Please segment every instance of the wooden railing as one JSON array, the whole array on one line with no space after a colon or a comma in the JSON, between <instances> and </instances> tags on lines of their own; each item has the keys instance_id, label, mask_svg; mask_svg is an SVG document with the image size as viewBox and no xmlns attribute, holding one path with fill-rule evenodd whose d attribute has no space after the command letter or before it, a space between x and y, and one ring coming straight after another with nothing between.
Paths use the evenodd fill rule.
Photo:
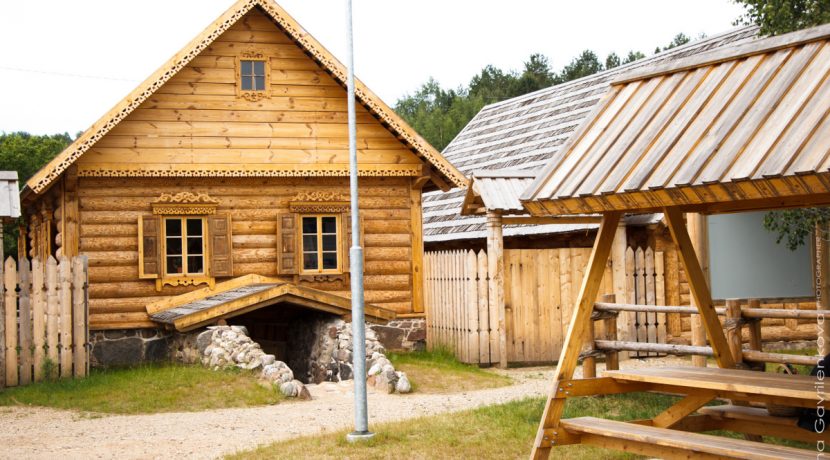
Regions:
<instances>
[{"instance_id":1,"label":"wooden railing","mask_svg":"<svg viewBox=\"0 0 830 460\"><path fill-rule=\"evenodd\" d=\"M596 358L601 355L606 355L606 368L610 370L618 369L619 352L630 352L701 356L713 356L712 347L665 343L648 343L617 340L617 316L622 312L699 314L695 307L683 306L662 306L616 303L613 295L603 296L603 301L595 304L592 319L604 323L602 336L596 337L596 328L592 322L582 355L584 377L592 377L596 375ZM727 299L725 307L715 309L719 316L725 316L723 323L730 351L740 367L763 367L764 363L796 364L814 366L820 357L766 352L762 350L762 336L761 319L818 320L826 312L817 310L760 308L760 302L757 298L746 301L746 307L742 307L742 301L738 299ZM744 349L743 326L748 328L748 346Z\"/></svg>"},{"instance_id":2,"label":"wooden railing","mask_svg":"<svg viewBox=\"0 0 830 460\"><path fill-rule=\"evenodd\" d=\"M73 258L61 257L57 260L50 256L45 262L36 257L31 262L24 258L18 264L10 256L0 268L0 343L0 387L23 385L51 378L82 377L87 375L89 368L88 339L88 265L86 256L77 256Z\"/></svg>"}]
</instances>

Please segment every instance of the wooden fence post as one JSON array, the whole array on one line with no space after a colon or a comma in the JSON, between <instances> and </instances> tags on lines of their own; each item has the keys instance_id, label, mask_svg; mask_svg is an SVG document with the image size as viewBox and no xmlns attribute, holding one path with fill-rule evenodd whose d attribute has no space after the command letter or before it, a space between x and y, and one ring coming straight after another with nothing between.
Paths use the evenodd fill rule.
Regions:
<instances>
[{"instance_id":1,"label":"wooden fence post","mask_svg":"<svg viewBox=\"0 0 830 460\"><path fill-rule=\"evenodd\" d=\"M613 287L615 298L625 302L626 300L627 284L626 267L627 234L625 222L621 220L617 227L611 252L612 267ZM617 333L621 340L634 340L631 334L634 327L631 320L631 316L624 313L616 320L619 330ZM628 353L624 352L618 355L623 359L628 359Z\"/></svg>"},{"instance_id":2,"label":"wooden fence post","mask_svg":"<svg viewBox=\"0 0 830 460\"><path fill-rule=\"evenodd\" d=\"M490 275L489 294L490 304L494 305L498 316L499 344L499 367L507 368L507 340L504 283L504 259L502 225L502 217L498 214L490 212L487 215L488 243L488 271Z\"/></svg>"},{"instance_id":3,"label":"wooden fence post","mask_svg":"<svg viewBox=\"0 0 830 460\"><path fill-rule=\"evenodd\" d=\"M488 298L487 273L487 257L485 251L480 250L476 256L476 276L477 286L476 290L479 322L479 362L485 364L489 364L493 363L492 354L490 344L490 324Z\"/></svg>"},{"instance_id":4,"label":"wooden fence post","mask_svg":"<svg viewBox=\"0 0 830 460\"><path fill-rule=\"evenodd\" d=\"M609 315L605 320L605 340L614 341L618 341L617 330L617 314L613 315ZM619 351L608 351L606 354L606 370L619 370ZM616 294L610 294L602 296L602 302L607 303L616 303Z\"/></svg>"},{"instance_id":5,"label":"wooden fence post","mask_svg":"<svg viewBox=\"0 0 830 460\"><path fill-rule=\"evenodd\" d=\"M20 385L26 385L32 382L32 363L33 359L32 340L32 319L30 298L31 288L31 280L30 263L27 258L22 258L18 264L19 307L19 335L20 357L20 372L19 379Z\"/></svg>"},{"instance_id":6,"label":"wooden fence post","mask_svg":"<svg viewBox=\"0 0 830 460\"><path fill-rule=\"evenodd\" d=\"M58 378L59 354L58 344L59 334L59 309L57 289L58 285L57 262L50 254L46 262L46 335L47 355L48 359L51 363L50 372L53 373L45 378Z\"/></svg>"},{"instance_id":7,"label":"wooden fence post","mask_svg":"<svg viewBox=\"0 0 830 460\"><path fill-rule=\"evenodd\" d=\"M34 358L34 382L42 381L45 360L46 356L45 351L45 327L46 303L44 287L44 264L41 256L39 255L32 259L32 294L31 298L32 304L32 315Z\"/></svg>"},{"instance_id":8,"label":"wooden fence post","mask_svg":"<svg viewBox=\"0 0 830 460\"><path fill-rule=\"evenodd\" d=\"M3 284L4 278L4 269L3 264L0 264L0 388L6 387L6 325L5 292ZM2 237L2 223L0 220L0 237ZM2 257L2 244L0 244L0 257ZM16 323L12 323L15 327L16 327Z\"/></svg>"},{"instance_id":9,"label":"wooden fence post","mask_svg":"<svg viewBox=\"0 0 830 460\"><path fill-rule=\"evenodd\" d=\"M70 259L62 255L59 259L58 269L60 286L59 291L60 337L60 376L63 378L72 376L72 302L71 279L71 264Z\"/></svg>"},{"instance_id":10,"label":"wooden fence post","mask_svg":"<svg viewBox=\"0 0 830 460\"><path fill-rule=\"evenodd\" d=\"M4 276L3 281L5 292L5 324L7 325L6 332L5 341L3 345L5 357L5 378L6 386L17 386L19 382L18 363L18 335L17 326L18 322L17 315L17 273L15 260L10 255L6 260L4 266Z\"/></svg>"},{"instance_id":11,"label":"wooden fence post","mask_svg":"<svg viewBox=\"0 0 830 460\"><path fill-rule=\"evenodd\" d=\"M743 363L742 342L742 328L743 322L741 312L740 300L736 299L726 299L726 320L724 324L726 331L727 342L735 362L736 366L740 368L744 367Z\"/></svg>"},{"instance_id":12,"label":"wooden fence post","mask_svg":"<svg viewBox=\"0 0 830 460\"><path fill-rule=\"evenodd\" d=\"M87 329L87 318L88 314L87 307L87 260L86 256L75 256L72 260L72 283L73 293L72 297L73 307L73 341L74 377L83 377L88 374Z\"/></svg>"},{"instance_id":13,"label":"wooden fence post","mask_svg":"<svg viewBox=\"0 0 830 460\"><path fill-rule=\"evenodd\" d=\"M762 337L761 318L747 318L747 324L749 332L749 350L762 351ZM761 308L761 303L759 299L748 299L748 308ZM752 363L752 369L764 371L765 367L764 363Z\"/></svg>"}]
</instances>

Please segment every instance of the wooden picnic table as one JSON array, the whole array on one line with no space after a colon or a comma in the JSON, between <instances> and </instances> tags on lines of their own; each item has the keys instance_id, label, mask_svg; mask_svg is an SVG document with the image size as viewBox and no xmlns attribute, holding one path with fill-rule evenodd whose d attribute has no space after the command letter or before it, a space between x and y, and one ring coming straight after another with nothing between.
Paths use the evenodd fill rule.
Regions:
<instances>
[{"instance_id":1,"label":"wooden picnic table","mask_svg":"<svg viewBox=\"0 0 830 460\"><path fill-rule=\"evenodd\" d=\"M814 445L819 441L830 442L830 431L814 433L797 426L797 418L772 416L765 408L751 405L757 403L815 409L828 399L828 393L817 377L720 368L669 367L606 371L598 378L563 380L557 387L554 399L564 400L573 397L638 392L654 392L680 395L681 399L651 419L624 422L588 417L562 420L553 445L582 443L664 458L731 458L740 459L815 458L816 453L810 450L760 443L764 435L799 441ZM698 433L715 430L724 430L745 433L747 440L720 437ZM733 400L733 405L703 407L717 398Z\"/></svg>"},{"instance_id":2,"label":"wooden picnic table","mask_svg":"<svg viewBox=\"0 0 830 460\"><path fill-rule=\"evenodd\" d=\"M828 401L828 393L816 377L801 375L793 375L733 369L686 367L669 367L665 368L649 368L626 370L606 371L602 375L618 382L638 383L647 385L650 391L658 391L702 396L711 395L713 399L717 397L741 401L771 403L796 407L815 408L822 401Z\"/></svg>"}]
</instances>

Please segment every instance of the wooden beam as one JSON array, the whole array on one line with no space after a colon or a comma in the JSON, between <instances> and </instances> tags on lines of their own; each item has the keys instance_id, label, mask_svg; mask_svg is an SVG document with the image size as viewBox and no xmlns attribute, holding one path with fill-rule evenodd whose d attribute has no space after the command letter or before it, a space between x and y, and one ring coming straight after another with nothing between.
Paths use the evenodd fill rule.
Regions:
<instances>
[{"instance_id":1,"label":"wooden beam","mask_svg":"<svg viewBox=\"0 0 830 460\"><path fill-rule=\"evenodd\" d=\"M490 279L488 286L489 300L495 307L498 314L499 346L499 367L507 368L507 345L506 322L504 287L504 257L502 216L496 213L487 213L487 246L488 268Z\"/></svg>"},{"instance_id":2,"label":"wooden beam","mask_svg":"<svg viewBox=\"0 0 830 460\"><path fill-rule=\"evenodd\" d=\"M686 214L686 224L692 244L706 279L707 285L711 284L709 279L708 256L708 219L705 215L694 213ZM698 315L694 315L690 318L691 328L691 341L693 346L706 346L706 335L702 322L702 318ZM693 365L697 367L706 367L707 362L705 357L699 356L692 356ZM692 305L696 308L693 298Z\"/></svg>"},{"instance_id":3,"label":"wooden beam","mask_svg":"<svg viewBox=\"0 0 830 460\"><path fill-rule=\"evenodd\" d=\"M691 292L710 341L714 354L715 359L721 368L734 368L735 364L731 354L720 322L717 316L705 276L694 250L690 238L683 220L683 215L679 210L672 208L664 208L664 215L688 278Z\"/></svg>"},{"instance_id":4,"label":"wooden beam","mask_svg":"<svg viewBox=\"0 0 830 460\"><path fill-rule=\"evenodd\" d=\"M564 408L564 401L555 397L560 381L572 379L573 375L591 316L596 298L599 290L621 214L617 211L604 214L586 269L555 374L552 389L544 410L531 455L535 459L547 459L556 440L557 431Z\"/></svg>"},{"instance_id":5,"label":"wooden beam","mask_svg":"<svg viewBox=\"0 0 830 460\"><path fill-rule=\"evenodd\" d=\"M598 224L601 222L602 218L598 216L548 216L536 217L530 216L526 217L512 216L505 216L503 219L503 225L534 225L557 224Z\"/></svg>"},{"instance_id":6,"label":"wooden beam","mask_svg":"<svg viewBox=\"0 0 830 460\"><path fill-rule=\"evenodd\" d=\"M695 395L688 395L670 407L653 418L653 427L669 428L673 426L684 418L714 399L714 395L710 394L699 394Z\"/></svg>"},{"instance_id":7,"label":"wooden beam","mask_svg":"<svg viewBox=\"0 0 830 460\"><path fill-rule=\"evenodd\" d=\"M424 278L423 269L424 247L423 240L422 189L416 186L417 179L414 179L410 194L410 207L411 225L410 236L412 247L412 284L411 288L412 292L412 297L411 312L416 313L424 313Z\"/></svg>"}]
</instances>

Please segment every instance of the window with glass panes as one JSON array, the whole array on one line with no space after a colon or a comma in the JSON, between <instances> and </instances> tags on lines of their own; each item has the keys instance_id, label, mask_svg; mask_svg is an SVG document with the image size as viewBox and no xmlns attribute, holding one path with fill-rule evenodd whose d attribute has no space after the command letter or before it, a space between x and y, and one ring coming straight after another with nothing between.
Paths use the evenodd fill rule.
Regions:
<instances>
[{"instance_id":1,"label":"window with glass panes","mask_svg":"<svg viewBox=\"0 0 830 460\"><path fill-rule=\"evenodd\" d=\"M173 217L164 219L164 253L165 275L188 275L205 273L205 222L203 218Z\"/></svg>"},{"instance_id":2,"label":"window with glass panes","mask_svg":"<svg viewBox=\"0 0 830 460\"><path fill-rule=\"evenodd\" d=\"M302 216L302 271L307 272L314 272L318 273L329 272L335 272L339 270L338 239L338 223L337 216L324 215Z\"/></svg>"},{"instance_id":3,"label":"window with glass panes","mask_svg":"<svg viewBox=\"0 0 830 460\"><path fill-rule=\"evenodd\" d=\"M240 60L240 83L242 91L265 91L265 66L266 62L261 60Z\"/></svg>"}]
</instances>

